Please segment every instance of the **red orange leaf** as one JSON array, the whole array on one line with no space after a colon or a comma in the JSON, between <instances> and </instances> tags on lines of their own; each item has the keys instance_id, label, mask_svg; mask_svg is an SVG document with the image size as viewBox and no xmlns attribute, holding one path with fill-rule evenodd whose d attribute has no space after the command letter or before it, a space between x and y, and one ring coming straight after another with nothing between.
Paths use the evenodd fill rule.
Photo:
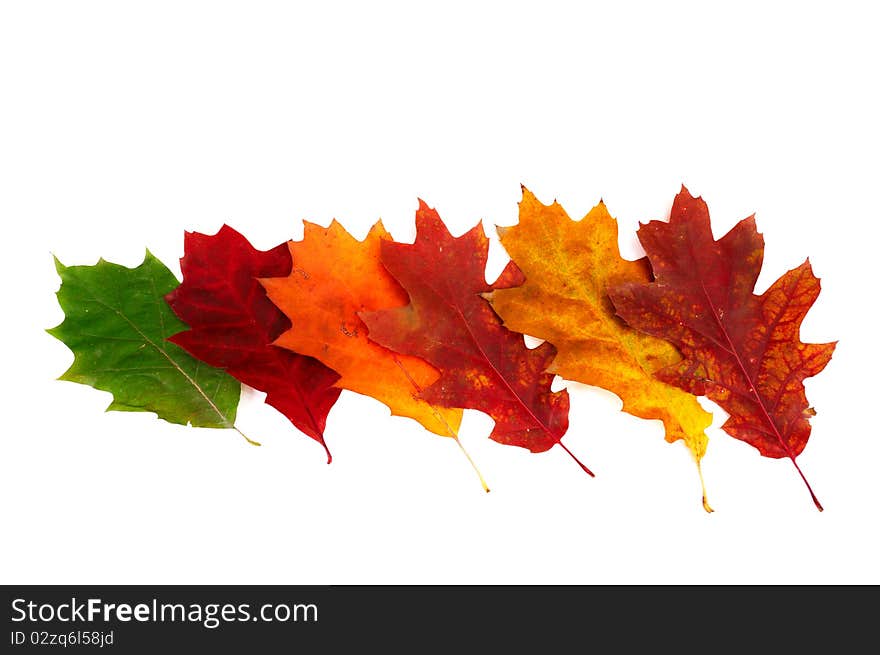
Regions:
<instances>
[{"instance_id":1,"label":"red orange leaf","mask_svg":"<svg viewBox=\"0 0 880 655\"><path fill-rule=\"evenodd\" d=\"M569 398L566 391L550 392L553 375L545 371L555 355L555 349L547 342L532 351L526 347L522 335L505 328L489 304L480 294L522 283L524 277L512 261L493 285L485 282L488 242L479 225L460 237L453 238L436 212L421 201L416 217L417 236L414 245L383 241L381 251L381 262L410 295L410 305L360 314L369 329L370 339L397 352L424 358L440 371L440 378L421 392L420 397L431 403L447 407L473 408L485 412L496 421L491 438L501 443L524 447L534 452L546 451L561 440L568 427Z\"/></svg>"},{"instance_id":2,"label":"red orange leaf","mask_svg":"<svg viewBox=\"0 0 880 655\"><path fill-rule=\"evenodd\" d=\"M731 415L722 428L729 434L755 447L766 457L791 459L808 488L817 508L822 508L795 459L803 451L810 434L809 418L815 414L805 396L803 380L820 372L830 359L836 343L806 344L799 339L800 324L817 297L821 286L807 262L783 275L761 296L752 293L763 262L763 238L758 234L753 216L743 220L718 241L713 240L708 210L701 198L693 198L684 187L675 199L669 222L653 221L639 228L638 235L653 268L654 283L627 283L609 289L617 313L635 329L667 339L678 347L685 359L656 373L662 380L716 401Z\"/></svg>"},{"instance_id":3,"label":"red orange leaf","mask_svg":"<svg viewBox=\"0 0 880 655\"><path fill-rule=\"evenodd\" d=\"M267 394L265 402L279 410L300 430L323 445L331 461L323 435L328 413L340 394L340 389L333 386L340 376L316 360L270 344L273 340L290 326L289 319L268 299L256 277L288 276L291 269L291 259L286 243L265 252L257 250L240 234L226 225L214 236L191 232L186 232L181 267L184 282L165 298L178 317L189 325L190 329L173 336L169 339L209 365L223 368L240 381Z\"/></svg>"}]
</instances>

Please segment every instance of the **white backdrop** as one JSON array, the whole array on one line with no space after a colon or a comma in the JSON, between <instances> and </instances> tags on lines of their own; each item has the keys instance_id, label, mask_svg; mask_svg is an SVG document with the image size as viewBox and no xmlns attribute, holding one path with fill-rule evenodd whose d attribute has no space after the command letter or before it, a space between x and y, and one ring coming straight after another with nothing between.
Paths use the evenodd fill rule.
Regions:
<instances>
[{"instance_id":1,"label":"white backdrop","mask_svg":"<svg viewBox=\"0 0 880 655\"><path fill-rule=\"evenodd\" d=\"M736 3L723 12L695 3L455 3L425 9L406 3L7 2L0 9L0 213L4 227L2 344L1 583L878 583L878 433L875 406L878 201L877 63L880 53L869 10L858 3ZM411 241L418 197L437 209L456 235L482 219L492 239L495 225L515 223L522 182L547 204L556 197L574 217L584 215L601 197L619 220L624 255L639 257L637 222L665 216L682 183L708 201L717 237L753 211L768 246L758 292L809 256L824 288L802 329L804 341L840 341L829 367L806 385L817 414L801 465L827 510L817 512L790 462L765 459L718 429L725 416L717 409L703 469L714 514L703 513L694 466L684 446L664 443L660 424L624 415L615 396L573 383L569 445L598 475L590 480L557 448L541 456L490 442L490 419L468 411L460 434L494 490L486 495L456 447L370 399L344 391L326 426L334 464L251 391L242 402L239 425L265 445L251 448L235 432L175 427L148 414L104 413L110 394L56 379L73 360L68 349L43 331L61 322L52 252L66 264L92 264L101 256L133 267L147 247L178 274L184 229L213 233L226 221L263 250L302 233L302 218L326 225L334 216L360 239L380 216L396 238ZM495 242L491 278L506 258Z\"/></svg>"}]
</instances>

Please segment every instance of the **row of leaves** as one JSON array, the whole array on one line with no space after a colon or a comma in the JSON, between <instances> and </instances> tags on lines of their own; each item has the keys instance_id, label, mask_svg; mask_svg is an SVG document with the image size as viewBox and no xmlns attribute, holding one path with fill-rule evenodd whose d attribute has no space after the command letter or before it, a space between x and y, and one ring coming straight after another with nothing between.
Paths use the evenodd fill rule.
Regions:
<instances>
[{"instance_id":1,"label":"row of leaves","mask_svg":"<svg viewBox=\"0 0 880 655\"><path fill-rule=\"evenodd\" d=\"M61 377L113 393L112 410L153 412L169 422L234 430L241 383L266 393L265 400L329 452L324 434L327 417L343 388L372 397L432 432L457 440L463 409L479 409L495 420L491 440L541 453L558 444L592 475L561 441L568 427L569 394L550 390L554 375L607 389L623 399L623 412L663 422L667 442L683 441L700 467L712 418L695 397L707 396L730 414L722 429L769 457L791 459L818 508L822 509L796 462L810 435L810 409L802 381L824 369L836 344L804 344L799 339L799 325L820 291L808 261L784 275L759 297L753 290L763 262L763 240L750 216L715 242L706 204L683 189L676 197L668 222L651 221L637 230L647 258L631 262L620 257L616 222L601 202L580 221L573 221L559 204L545 205L524 188L517 226L497 229L511 260L494 284L484 281L489 244L480 225L453 238L436 212L422 202L416 214L417 236L413 244L395 242L378 221L363 241L356 240L335 220L326 228L306 222L303 239L260 252L228 225L212 236L187 232L181 261L182 283L148 251L142 265L132 269L100 260L95 266L57 266L62 283L57 295L66 320L49 332L71 347L76 359ZM523 334L545 340L538 348L527 348Z\"/></svg>"}]
</instances>

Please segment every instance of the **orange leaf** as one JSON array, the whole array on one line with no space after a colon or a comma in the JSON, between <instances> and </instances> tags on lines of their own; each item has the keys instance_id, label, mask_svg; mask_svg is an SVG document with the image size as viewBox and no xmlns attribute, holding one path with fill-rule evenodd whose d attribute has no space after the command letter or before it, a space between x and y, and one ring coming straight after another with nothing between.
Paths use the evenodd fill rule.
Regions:
<instances>
[{"instance_id":1,"label":"orange leaf","mask_svg":"<svg viewBox=\"0 0 880 655\"><path fill-rule=\"evenodd\" d=\"M364 241L357 241L335 219L327 229L305 221L303 241L288 243L293 262L291 274L285 278L265 278L260 280L270 299L291 319L292 327L276 340L275 344L302 354L312 356L340 374L337 386L375 398L388 406L393 414L415 419L427 429L439 435L455 437L462 418L462 410L438 408L418 398L417 394L440 376L431 365L418 358L397 354L369 340L366 327L357 313L399 307L408 304L408 295L381 265L379 257L381 240L391 238L379 221L374 225Z\"/></svg>"}]
</instances>

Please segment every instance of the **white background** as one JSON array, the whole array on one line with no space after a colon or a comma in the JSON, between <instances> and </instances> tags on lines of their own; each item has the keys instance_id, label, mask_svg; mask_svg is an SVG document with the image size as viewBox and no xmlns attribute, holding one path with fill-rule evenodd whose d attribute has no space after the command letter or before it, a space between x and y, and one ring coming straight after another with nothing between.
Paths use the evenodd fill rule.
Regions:
<instances>
[{"instance_id":1,"label":"white background","mask_svg":"<svg viewBox=\"0 0 880 655\"><path fill-rule=\"evenodd\" d=\"M409 3L154 3L4 2L0 14L0 211L4 231L2 265L3 423L0 462L0 582L25 583L878 583L877 313L878 123L876 22L867 3L734 3L723 12L702 3L603 3L587 10L576 3L438 3L432 10ZM110 394L56 379L73 360L68 349L43 331L62 321L51 252L68 265L94 263L99 256L133 267L148 247L177 273L184 229L213 233L226 221L264 249L301 234L303 217L325 225L335 216L360 239L380 216L396 238L411 241L417 197L436 207L456 235L482 219L486 226L515 223L522 182L546 203L555 197L577 218L602 198L620 221L623 253L637 257L637 221L665 217L682 183L708 201L717 237L753 211L768 244L758 292L809 256L824 288L802 329L804 341L840 341L828 369L806 384L816 411L811 440L799 462L827 509L817 513L790 462L765 459L719 430L724 415L717 410L703 469L715 514L702 512L697 474L685 447L665 444L659 424L624 415L615 396L574 384L568 444L598 475L590 480L558 448L539 456L488 441L489 419L469 411L460 433L494 491L485 495L456 447L367 398L344 391L325 431L335 463L251 392L242 403L239 426L265 445L252 448L233 432L175 427L148 414L104 413ZM505 257L494 244L491 277Z\"/></svg>"}]
</instances>

